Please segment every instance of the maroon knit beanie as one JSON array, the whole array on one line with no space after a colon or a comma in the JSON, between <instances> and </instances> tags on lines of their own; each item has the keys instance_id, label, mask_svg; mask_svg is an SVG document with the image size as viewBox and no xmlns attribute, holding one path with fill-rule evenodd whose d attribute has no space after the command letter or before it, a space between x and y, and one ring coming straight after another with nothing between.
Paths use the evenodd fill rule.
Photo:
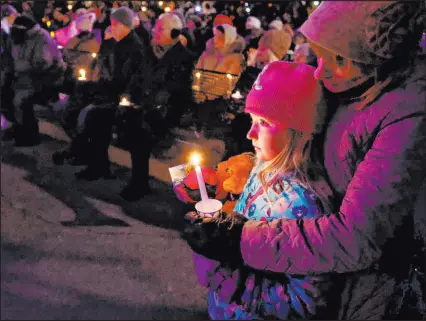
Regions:
<instances>
[{"instance_id":1,"label":"maroon knit beanie","mask_svg":"<svg viewBox=\"0 0 426 321\"><path fill-rule=\"evenodd\" d=\"M303 132L315 133L320 130L319 126L322 121L321 117L325 104L323 98L322 88L319 81L315 80L314 75L315 68L305 64L300 64L281 61L277 61L271 63L265 67L258 77L247 97L246 102L245 112L250 113L284 124L290 128Z\"/></svg>"}]
</instances>

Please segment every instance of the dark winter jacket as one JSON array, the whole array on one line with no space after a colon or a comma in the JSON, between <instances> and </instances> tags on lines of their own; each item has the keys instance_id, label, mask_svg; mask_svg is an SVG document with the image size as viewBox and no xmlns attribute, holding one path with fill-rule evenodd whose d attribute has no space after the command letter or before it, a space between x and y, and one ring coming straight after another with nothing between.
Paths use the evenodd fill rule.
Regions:
<instances>
[{"instance_id":1,"label":"dark winter jacket","mask_svg":"<svg viewBox=\"0 0 426 321\"><path fill-rule=\"evenodd\" d=\"M130 95L131 101L136 101L140 95L140 79L146 77L147 67L152 65L152 56L148 50L143 44L137 35L132 31L124 38L115 44L112 59L112 75L111 79L102 78L99 82L99 91L102 95L98 99L100 103L105 102L118 103L121 95L126 94Z\"/></svg>"},{"instance_id":2,"label":"dark winter jacket","mask_svg":"<svg viewBox=\"0 0 426 321\"><path fill-rule=\"evenodd\" d=\"M65 68L61 53L57 47L55 40L49 34L46 30L42 29L38 24L26 32L24 43L12 43L11 51L13 57L15 77L20 86L28 86L37 90L44 85L49 86L62 79Z\"/></svg>"},{"instance_id":3,"label":"dark winter jacket","mask_svg":"<svg viewBox=\"0 0 426 321\"><path fill-rule=\"evenodd\" d=\"M168 104L173 106L173 108L182 108L191 100L191 74L193 69L195 57L179 41L160 58L155 57L154 62L149 69L149 76L143 78L141 86L143 95L140 100L148 108L152 108L162 104ZM167 97L166 101L161 101L160 97L161 93L168 93L162 97Z\"/></svg>"}]
</instances>

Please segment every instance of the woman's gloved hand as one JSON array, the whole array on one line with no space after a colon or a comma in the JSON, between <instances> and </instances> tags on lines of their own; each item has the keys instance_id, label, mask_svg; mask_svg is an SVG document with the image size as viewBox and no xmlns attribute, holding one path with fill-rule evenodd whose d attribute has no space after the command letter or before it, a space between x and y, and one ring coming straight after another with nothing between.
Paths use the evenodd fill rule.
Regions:
<instances>
[{"instance_id":1,"label":"woman's gloved hand","mask_svg":"<svg viewBox=\"0 0 426 321\"><path fill-rule=\"evenodd\" d=\"M240 243L243 226L247 220L244 216L237 213L227 214L229 213L222 213L217 217L202 217L195 212L190 212L185 215L185 225L183 237L187 242L194 252L211 259L216 260L234 267L241 266L243 263L240 247Z\"/></svg>"}]
</instances>

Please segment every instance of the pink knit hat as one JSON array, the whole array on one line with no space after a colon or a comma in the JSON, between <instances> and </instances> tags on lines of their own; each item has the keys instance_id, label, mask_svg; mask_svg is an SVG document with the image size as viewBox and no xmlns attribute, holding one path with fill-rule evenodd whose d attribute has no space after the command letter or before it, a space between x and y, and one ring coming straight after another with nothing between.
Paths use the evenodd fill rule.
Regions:
<instances>
[{"instance_id":1,"label":"pink knit hat","mask_svg":"<svg viewBox=\"0 0 426 321\"><path fill-rule=\"evenodd\" d=\"M299 30L312 42L336 54L360 63L377 65L389 59L397 57L408 50L414 45L417 45L424 27L425 20L424 1L323 1L319 7L315 9Z\"/></svg>"},{"instance_id":2,"label":"pink knit hat","mask_svg":"<svg viewBox=\"0 0 426 321\"><path fill-rule=\"evenodd\" d=\"M290 128L300 131L312 133L320 131L322 114L325 109L325 104L323 98L322 88L319 81L315 80L314 75L315 68L305 64L300 64L281 61L276 61L267 65L259 75L247 97L246 102L245 113L251 113L284 124Z\"/></svg>"}]
</instances>

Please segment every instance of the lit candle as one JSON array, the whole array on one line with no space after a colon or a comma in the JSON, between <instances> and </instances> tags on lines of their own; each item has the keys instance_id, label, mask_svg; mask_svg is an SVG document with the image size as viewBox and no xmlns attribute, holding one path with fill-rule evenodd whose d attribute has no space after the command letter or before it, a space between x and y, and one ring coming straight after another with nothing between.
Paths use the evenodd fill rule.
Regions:
<instances>
[{"instance_id":1,"label":"lit candle","mask_svg":"<svg viewBox=\"0 0 426 321\"><path fill-rule=\"evenodd\" d=\"M200 82L201 74L202 73L198 72L195 74L196 80L196 84L195 82L194 90L199 91L200 89Z\"/></svg>"},{"instance_id":2,"label":"lit candle","mask_svg":"<svg viewBox=\"0 0 426 321\"><path fill-rule=\"evenodd\" d=\"M232 79L233 79L232 75L228 73L226 76L227 76L228 80L228 86L227 95L230 95L231 94L232 86Z\"/></svg>"},{"instance_id":3,"label":"lit candle","mask_svg":"<svg viewBox=\"0 0 426 321\"><path fill-rule=\"evenodd\" d=\"M191 157L191 161L195 167L196 174L200 192L201 196L201 201L203 202L209 200L208 195L207 193L205 184L201 169L199 165L201 158L199 154L197 153L193 153Z\"/></svg>"},{"instance_id":4,"label":"lit candle","mask_svg":"<svg viewBox=\"0 0 426 321\"><path fill-rule=\"evenodd\" d=\"M70 3L67 7L69 11L71 11L73 7Z\"/></svg>"},{"instance_id":5,"label":"lit candle","mask_svg":"<svg viewBox=\"0 0 426 321\"><path fill-rule=\"evenodd\" d=\"M46 24L48 28L51 26L51 21L47 21Z\"/></svg>"},{"instance_id":6,"label":"lit candle","mask_svg":"<svg viewBox=\"0 0 426 321\"><path fill-rule=\"evenodd\" d=\"M55 37L55 33L52 31L51 30L50 35L53 39Z\"/></svg>"},{"instance_id":7,"label":"lit candle","mask_svg":"<svg viewBox=\"0 0 426 321\"><path fill-rule=\"evenodd\" d=\"M141 6L141 11L144 12L148 11L147 10L147 9L144 5L142 8Z\"/></svg>"},{"instance_id":8,"label":"lit candle","mask_svg":"<svg viewBox=\"0 0 426 321\"><path fill-rule=\"evenodd\" d=\"M166 7L164 10L166 11L164 12L170 12L171 11L170 7Z\"/></svg>"},{"instance_id":9,"label":"lit candle","mask_svg":"<svg viewBox=\"0 0 426 321\"><path fill-rule=\"evenodd\" d=\"M86 77L86 73L85 69L80 69L79 71L79 75L78 80L82 81L86 81L87 79Z\"/></svg>"},{"instance_id":10,"label":"lit candle","mask_svg":"<svg viewBox=\"0 0 426 321\"><path fill-rule=\"evenodd\" d=\"M161 8L163 5L163 1L159 1L158 4Z\"/></svg>"},{"instance_id":11,"label":"lit candle","mask_svg":"<svg viewBox=\"0 0 426 321\"><path fill-rule=\"evenodd\" d=\"M92 53L92 57L95 58L97 57L97 54L96 53Z\"/></svg>"},{"instance_id":12,"label":"lit candle","mask_svg":"<svg viewBox=\"0 0 426 321\"><path fill-rule=\"evenodd\" d=\"M121 106L130 106L131 104L131 103L126 97L122 97L120 103Z\"/></svg>"}]
</instances>

